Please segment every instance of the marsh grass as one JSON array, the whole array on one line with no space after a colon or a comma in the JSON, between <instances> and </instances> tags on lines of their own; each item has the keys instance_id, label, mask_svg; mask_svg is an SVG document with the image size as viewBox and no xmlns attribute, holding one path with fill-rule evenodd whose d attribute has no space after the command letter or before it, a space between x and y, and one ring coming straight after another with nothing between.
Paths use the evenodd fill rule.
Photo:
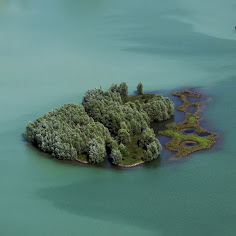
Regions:
<instances>
[{"instance_id":1,"label":"marsh grass","mask_svg":"<svg viewBox=\"0 0 236 236\"><path fill-rule=\"evenodd\" d=\"M169 150L177 152L174 157L183 157L188 155L196 151L207 149L209 149L215 141L216 134L200 127L199 122L199 116L198 116L200 109L200 103L192 103L187 101L187 97L191 97L200 98L200 95L193 93L189 91L185 90L186 91L172 93L175 96L179 96L184 104L176 109L185 112L185 118L184 122L167 124L166 127L167 129L159 132L158 134L165 136L171 137L173 139L165 145ZM192 114L193 113L187 113L187 108L190 106L196 106L197 108L196 112ZM180 145L188 141L197 143L197 145L192 146L184 145ZM182 131L186 129L192 129L195 131L191 133L183 133ZM205 133L210 134L207 136L199 136L198 133Z\"/></svg>"}]
</instances>

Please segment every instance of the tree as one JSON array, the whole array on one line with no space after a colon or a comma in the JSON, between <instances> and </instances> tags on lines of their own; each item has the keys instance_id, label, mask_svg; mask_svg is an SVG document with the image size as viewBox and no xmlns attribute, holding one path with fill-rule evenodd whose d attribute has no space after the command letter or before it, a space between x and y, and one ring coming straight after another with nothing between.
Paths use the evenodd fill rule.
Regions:
<instances>
[{"instance_id":1,"label":"tree","mask_svg":"<svg viewBox=\"0 0 236 236\"><path fill-rule=\"evenodd\" d=\"M110 91L114 93L115 92L119 92L119 90L118 85L113 83L110 87L109 90Z\"/></svg>"},{"instance_id":2,"label":"tree","mask_svg":"<svg viewBox=\"0 0 236 236\"><path fill-rule=\"evenodd\" d=\"M120 143L126 144L130 142L130 135L126 129L120 129L118 132L118 139Z\"/></svg>"},{"instance_id":3,"label":"tree","mask_svg":"<svg viewBox=\"0 0 236 236\"><path fill-rule=\"evenodd\" d=\"M143 95L143 84L140 82L137 87L137 91L138 95Z\"/></svg>"},{"instance_id":4,"label":"tree","mask_svg":"<svg viewBox=\"0 0 236 236\"><path fill-rule=\"evenodd\" d=\"M146 128L141 134L139 141L139 146L143 148L145 148L152 142L156 139L154 133L152 129L148 128Z\"/></svg>"},{"instance_id":5,"label":"tree","mask_svg":"<svg viewBox=\"0 0 236 236\"><path fill-rule=\"evenodd\" d=\"M122 161L122 156L121 152L117 149L113 149L110 156L112 159L112 163L115 164L120 164Z\"/></svg>"},{"instance_id":6,"label":"tree","mask_svg":"<svg viewBox=\"0 0 236 236\"><path fill-rule=\"evenodd\" d=\"M119 86L119 90L118 90L122 98L124 98L128 96L128 87L126 83L124 82L122 82Z\"/></svg>"},{"instance_id":7,"label":"tree","mask_svg":"<svg viewBox=\"0 0 236 236\"><path fill-rule=\"evenodd\" d=\"M140 103L134 103L130 102L123 104L120 93L108 91L109 92L105 92L99 89L90 90L90 92L86 92L85 96L83 100L83 104L87 113L91 117L97 122L101 123L108 128L111 133L117 136L120 128L121 128L120 123L125 122L128 131L130 135L136 134L140 134L141 132L140 128L136 129L133 122L141 124L149 123L149 118L146 112L144 112L142 108ZM120 88L128 86L124 83L119 86Z\"/></svg>"},{"instance_id":8,"label":"tree","mask_svg":"<svg viewBox=\"0 0 236 236\"><path fill-rule=\"evenodd\" d=\"M129 153L127 149L123 143L122 142L119 146L119 149L123 157L124 156L128 156L129 154Z\"/></svg>"},{"instance_id":9,"label":"tree","mask_svg":"<svg viewBox=\"0 0 236 236\"><path fill-rule=\"evenodd\" d=\"M94 164L97 163L103 162L105 158L106 154L106 150L104 144L102 144L95 139L91 139L93 140L90 140L88 144L89 148L89 157L88 155L89 162Z\"/></svg>"},{"instance_id":10,"label":"tree","mask_svg":"<svg viewBox=\"0 0 236 236\"><path fill-rule=\"evenodd\" d=\"M157 146L156 142L154 142L150 143L147 147L147 151L145 151L143 159L145 161L150 161L154 159L158 158L159 154L158 146Z\"/></svg>"},{"instance_id":11,"label":"tree","mask_svg":"<svg viewBox=\"0 0 236 236\"><path fill-rule=\"evenodd\" d=\"M151 121L155 121L160 122L168 119L173 115L174 111L174 106L172 102L171 102L169 98L161 96L162 95L156 95L155 97L146 103L142 104L142 106L143 110L147 113Z\"/></svg>"}]
</instances>

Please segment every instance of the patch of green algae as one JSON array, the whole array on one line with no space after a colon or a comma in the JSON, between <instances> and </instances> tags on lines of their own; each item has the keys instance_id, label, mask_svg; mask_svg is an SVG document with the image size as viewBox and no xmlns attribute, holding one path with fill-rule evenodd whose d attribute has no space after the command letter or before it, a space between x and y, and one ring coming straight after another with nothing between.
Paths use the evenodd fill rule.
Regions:
<instances>
[{"instance_id":1,"label":"patch of green algae","mask_svg":"<svg viewBox=\"0 0 236 236\"><path fill-rule=\"evenodd\" d=\"M166 125L167 130L159 131L158 134L165 136L171 137L173 139L165 145L169 150L177 152L174 157L183 157L188 155L196 151L208 149L215 143L215 138L216 134L205 129L199 126L199 119L200 103L187 102L187 97L191 97L200 98L200 94L193 93L187 90L184 91L176 92L172 94L181 98L183 105L176 108L180 111L185 112L185 121L178 123L173 123ZM187 112L188 106L196 106L197 108L196 112L192 114ZM185 133L184 130L192 130L192 133ZM207 136L198 136L202 133L209 135ZM188 143L194 144L191 146L187 146Z\"/></svg>"}]
</instances>

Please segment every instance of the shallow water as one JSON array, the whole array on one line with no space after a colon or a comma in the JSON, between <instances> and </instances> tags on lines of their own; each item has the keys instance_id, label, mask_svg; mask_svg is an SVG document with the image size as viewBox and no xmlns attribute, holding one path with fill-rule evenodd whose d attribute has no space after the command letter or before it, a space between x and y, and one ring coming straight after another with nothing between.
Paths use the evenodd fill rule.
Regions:
<instances>
[{"instance_id":1,"label":"shallow water","mask_svg":"<svg viewBox=\"0 0 236 236\"><path fill-rule=\"evenodd\" d=\"M210 135L210 133L198 133L197 135L201 137L205 137Z\"/></svg>"},{"instance_id":2,"label":"shallow water","mask_svg":"<svg viewBox=\"0 0 236 236\"><path fill-rule=\"evenodd\" d=\"M185 133L187 134L192 133L196 131L193 129L188 129L184 130L184 134Z\"/></svg>"},{"instance_id":3,"label":"shallow water","mask_svg":"<svg viewBox=\"0 0 236 236\"><path fill-rule=\"evenodd\" d=\"M197 111L197 107L195 106L189 106L187 109L187 113L189 113L193 114Z\"/></svg>"},{"instance_id":4,"label":"shallow water","mask_svg":"<svg viewBox=\"0 0 236 236\"><path fill-rule=\"evenodd\" d=\"M235 147L234 140L236 125L235 121L236 111L234 103L236 99L236 34L234 28L236 21L236 5L234 0L174 0L170 1L98 0L89 1L81 0L0 0L0 106L1 110L0 123L0 189L0 235L175 235L235 235L235 199L236 195L235 184ZM179 161L166 159L170 153L165 149L160 159L151 164L129 170L111 169L73 165L53 160L28 145L22 137L27 121L35 119L55 107L70 102L80 102L83 94L87 89L100 85L107 89L112 82L127 81L131 94L140 80L147 91L160 91L201 86L201 91L213 98L202 108L204 117L200 124L207 125L207 129L218 133L219 137L212 150L198 152Z\"/></svg>"}]
</instances>

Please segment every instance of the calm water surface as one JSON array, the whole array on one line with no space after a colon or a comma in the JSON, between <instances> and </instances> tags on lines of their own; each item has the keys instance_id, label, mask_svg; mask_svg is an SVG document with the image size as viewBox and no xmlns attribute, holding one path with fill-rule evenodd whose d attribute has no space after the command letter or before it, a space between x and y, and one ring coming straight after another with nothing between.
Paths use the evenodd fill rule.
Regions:
<instances>
[{"instance_id":1,"label":"calm water surface","mask_svg":"<svg viewBox=\"0 0 236 236\"><path fill-rule=\"evenodd\" d=\"M0 178L0 235L160 235L215 235L235 235L236 191L235 185L236 173L235 169L236 93L236 34L234 27L236 23L236 7L235 0L168 0L164 1L144 0L39 0L0 0ZM209 129L220 133L220 139L211 151L198 152L179 162L166 160L168 152L163 152L161 159L149 165L130 170L77 166L53 160L42 154L26 143L22 135L29 120L33 120L55 107L70 102L80 102L83 94L87 89L102 85L105 89L113 82L127 81L132 94L138 82L142 81L147 91L170 90L182 87L199 87L212 98L207 104L202 123Z\"/></svg>"}]
</instances>

